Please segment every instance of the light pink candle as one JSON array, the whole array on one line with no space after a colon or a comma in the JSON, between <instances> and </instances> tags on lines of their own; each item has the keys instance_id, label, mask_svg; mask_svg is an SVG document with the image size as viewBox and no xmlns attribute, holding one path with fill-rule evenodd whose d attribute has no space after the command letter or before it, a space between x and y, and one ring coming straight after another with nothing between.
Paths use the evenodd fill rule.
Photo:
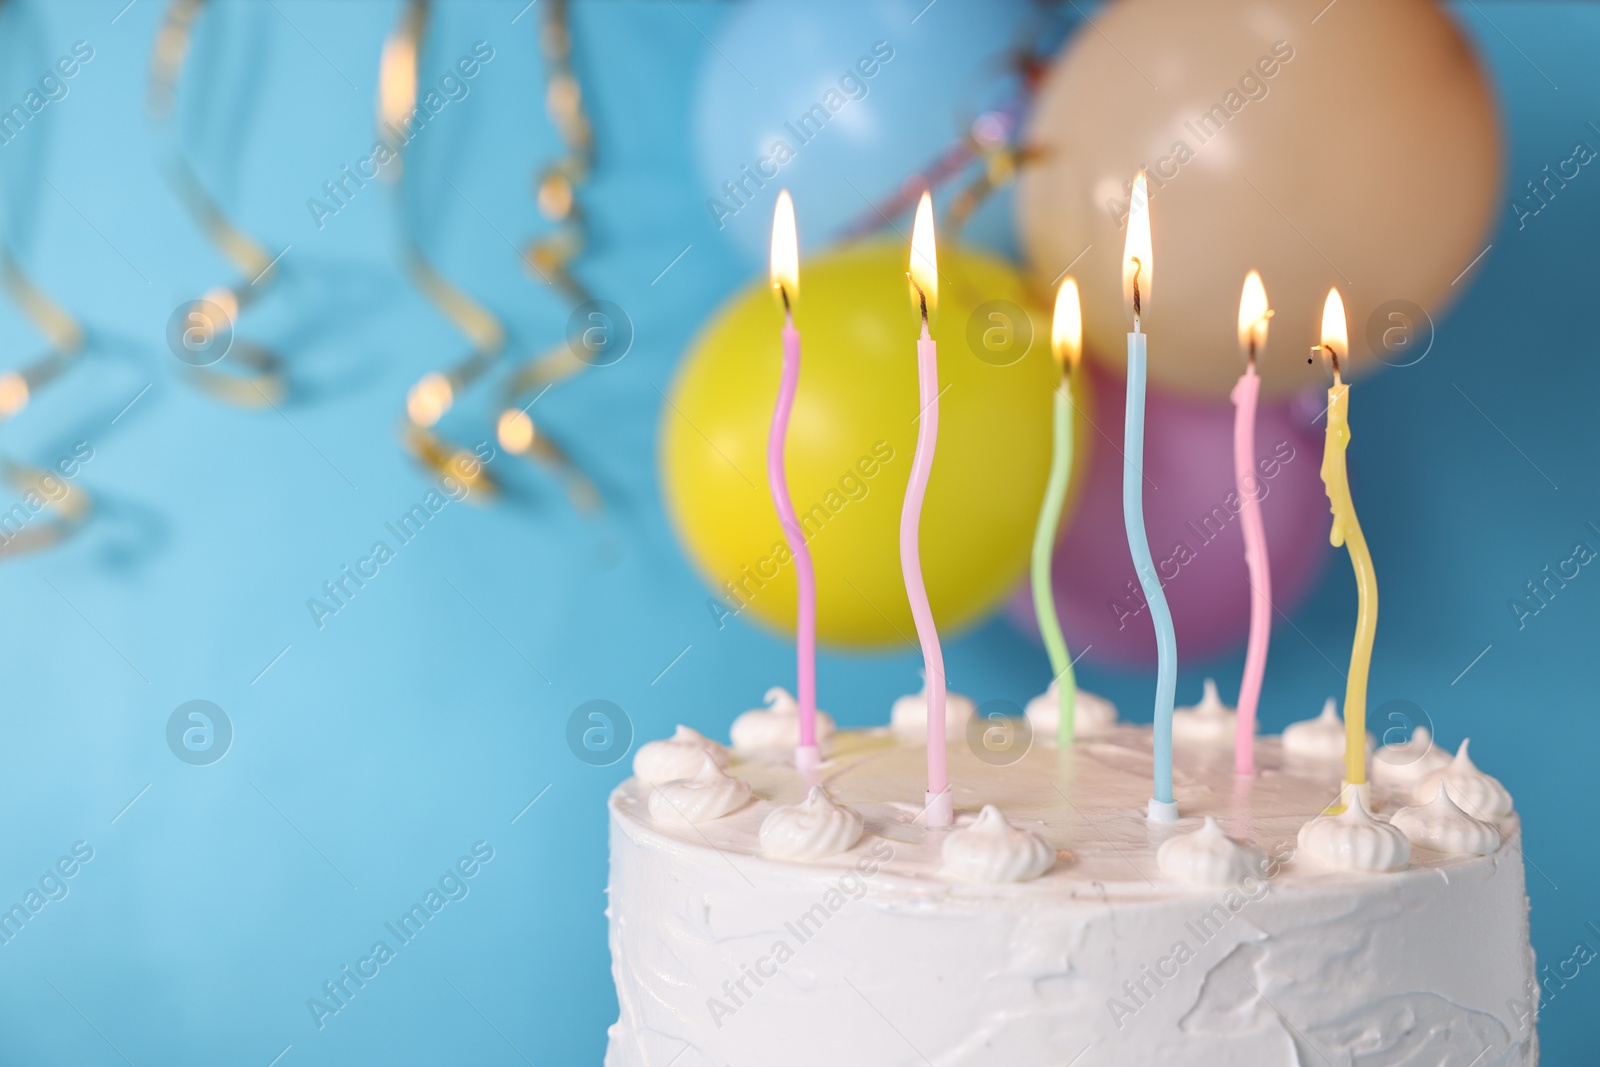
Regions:
<instances>
[{"instance_id":1,"label":"light pink candle","mask_svg":"<svg viewBox=\"0 0 1600 1067\"><path fill-rule=\"evenodd\" d=\"M917 345L920 410L918 437L901 517L900 547L903 578L925 663L927 726L926 730L928 779L924 813L925 826L932 828L949 827L953 822L953 801L948 787L946 764L946 684L941 645L925 587L920 560L920 520L937 442L939 409L938 352L928 326L929 307L936 301L937 279L931 198L924 192L918 207L913 229L909 276L921 316L921 333Z\"/></svg>"},{"instance_id":2,"label":"light pink candle","mask_svg":"<svg viewBox=\"0 0 1600 1067\"><path fill-rule=\"evenodd\" d=\"M1247 368L1230 394L1236 409L1234 433L1234 463L1248 571L1252 589L1250 625L1246 659L1237 703L1235 768L1238 775L1254 775L1253 747L1259 699L1269 645L1272 611L1269 562L1260 503L1260 480L1255 468L1254 434L1260 384L1256 369L1257 354L1265 343L1270 312L1259 275L1253 271L1248 275L1242 292L1238 323L1240 343L1248 358Z\"/></svg>"},{"instance_id":3,"label":"light pink candle","mask_svg":"<svg viewBox=\"0 0 1600 1067\"><path fill-rule=\"evenodd\" d=\"M793 321L793 303L798 294L798 251L793 206L787 190L780 192L775 211L771 250L771 283L784 308L785 323L782 332L783 365L779 394L770 427L768 447L768 476L772 498L794 561L797 587L797 697L799 713L799 735L795 765L803 771L814 771L821 762L815 738L816 697L815 692L815 653L816 597L814 571L804 533L798 521L787 485L785 459L786 439L801 367L801 337Z\"/></svg>"}]
</instances>

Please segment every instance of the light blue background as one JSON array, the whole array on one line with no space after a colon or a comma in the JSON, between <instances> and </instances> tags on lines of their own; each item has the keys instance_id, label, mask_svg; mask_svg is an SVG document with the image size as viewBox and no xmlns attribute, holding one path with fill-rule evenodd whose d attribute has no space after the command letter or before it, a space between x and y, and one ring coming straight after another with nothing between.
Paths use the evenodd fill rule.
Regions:
<instances>
[{"instance_id":1,"label":"light blue background","mask_svg":"<svg viewBox=\"0 0 1600 1067\"><path fill-rule=\"evenodd\" d=\"M238 412L186 388L162 337L177 303L234 275L191 226L158 175L142 90L161 3L48 3L24 3L34 41L8 43L4 104L80 38L96 57L0 157L12 177L30 152L47 184L11 188L14 242L37 278L90 323L97 341L86 363L0 432L8 454L48 463L84 439L95 452L79 478L100 506L93 524L66 547L1 568L0 903L12 903L79 839L96 854L0 954L0 1062L15 1064L597 1063L615 1010L605 942L605 796L626 767L587 767L567 751L563 724L581 701L613 699L648 737L684 720L715 734L793 666L787 644L739 623L719 631L664 519L653 462L660 397L694 328L745 276L710 228L687 145L694 75L727 8L685 3L578 3L576 48L603 155L585 196L595 227L583 277L630 312L639 338L625 361L550 392L534 412L602 482L611 511L596 523L577 519L548 482L496 459L520 488L514 506L450 505L321 631L304 603L428 489L394 438L406 387L462 353L460 336L397 275L391 190L370 185L319 232L304 205L325 180L370 151L377 54L397 4L290 0L233 5L198 54L214 89L191 113L196 163L242 223L285 254L283 292L245 320L247 332L282 347L308 390L282 411ZM1591 335L1600 229L1600 178L1586 170L1520 232L1509 211L1426 361L1363 383L1353 460L1363 521L1385 583L1372 703L1403 697L1427 709L1447 745L1471 734L1479 761L1508 784L1524 814L1535 946L1545 962L1600 942L1593 804L1600 580L1586 570L1520 631L1506 603L1600 521L1593 427L1600 372ZM559 337L565 310L523 275L510 244L539 229L528 176L552 151L530 14L511 0L446 5L430 57L446 64L484 38L497 56L417 142L420 219L441 266L508 317L525 352ZM1600 12L1582 5L1480 3L1457 9L1503 93L1512 188L1566 156L1600 116ZM1334 690L1354 616L1349 568L1334 565L1308 605L1276 633L1262 716L1268 730L1309 714ZM305 1004L480 839L496 851L469 887L319 1032ZM961 690L1024 701L1046 671L1043 651L996 623L950 645L949 674ZM846 726L883 721L889 700L915 683L916 658L824 656L830 707ZM1541 1027L1547 1064L1590 1063L1600 1038L1600 978L1585 969L1547 1005ZM237 733L226 759L198 769L175 760L163 736L172 709L195 697L223 705ZM1150 679L1084 669L1084 680L1137 718L1149 703ZM0 306L0 363L17 367L43 346L10 306ZM1205 672L1235 688L1240 657L1184 668L1179 694L1194 696ZM490 434L475 393L446 425L470 441ZM1441 157L1425 181L1451 182L1451 160ZM1396 184L1395 197L1426 197L1427 184Z\"/></svg>"}]
</instances>

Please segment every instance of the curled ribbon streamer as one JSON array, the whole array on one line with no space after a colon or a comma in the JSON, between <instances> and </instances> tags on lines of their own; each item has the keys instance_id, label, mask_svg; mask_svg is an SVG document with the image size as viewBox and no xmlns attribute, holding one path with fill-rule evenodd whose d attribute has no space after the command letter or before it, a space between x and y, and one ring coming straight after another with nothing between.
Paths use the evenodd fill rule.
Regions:
<instances>
[{"instance_id":1,"label":"curled ribbon streamer","mask_svg":"<svg viewBox=\"0 0 1600 1067\"><path fill-rule=\"evenodd\" d=\"M86 491L74 488L63 480L57 479L59 497L53 498L43 479L54 476L52 471L17 464L7 460L0 464L0 478L18 492L37 496L41 506L55 511L56 519L45 523L29 525L12 534L5 527L5 516L0 513L0 559L7 559L31 553L59 544L75 533L92 512L92 499Z\"/></svg>"},{"instance_id":2,"label":"curled ribbon streamer","mask_svg":"<svg viewBox=\"0 0 1600 1067\"><path fill-rule=\"evenodd\" d=\"M164 172L178 199L210 243L242 273L247 280L214 289L187 305L187 317L197 317L214 330L219 324L210 322L209 306L219 308L227 318L230 332L240 313L259 299L278 276L278 258L231 221L201 183L175 142ZM213 365L186 365L183 377L191 385L217 399L242 407L276 406L291 390L283 359L262 344L235 338L225 356ZM160 126L174 120L178 86L192 42L194 25L209 0L172 0L155 38L146 100L148 116Z\"/></svg>"},{"instance_id":3,"label":"curled ribbon streamer","mask_svg":"<svg viewBox=\"0 0 1600 1067\"><path fill-rule=\"evenodd\" d=\"M546 92L548 111L567 147L566 155L544 170L535 184L535 197L542 213L560 224L553 235L527 243L522 259L529 272L576 306L591 298L567 266L587 245L575 191L590 173L592 130L581 105L581 92L570 65L570 33L565 0L553 0L545 5L540 44L550 69ZM504 355L507 339L501 319L433 268L417 242L407 237L405 256L406 272L423 295L471 341L473 350L453 367L426 375L409 390L401 441L420 464L437 474L461 474L451 464L465 453L433 429L461 393L493 369ZM556 441L536 427L526 411L550 385L574 375L587 365L565 345L527 361L513 373L501 394L505 407L496 426L501 447L544 468L560 482L574 508L590 514L601 509L600 493ZM410 0L384 49L380 78L380 127L402 127L416 106L419 71L431 10L431 0ZM493 491L498 485L486 470L475 475L475 487ZM524 407L516 407L515 400L536 388L540 391Z\"/></svg>"},{"instance_id":4,"label":"curled ribbon streamer","mask_svg":"<svg viewBox=\"0 0 1600 1067\"><path fill-rule=\"evenodd\" d=\"M0 288L49 343L46 353L20 369L0 372L0 423L19 415L36 395L81 360L87 342L85 330L75 317L34 283L22 269L8 243L0 242ZM75 533L92 511L92 498L86 490L76 489L57 478L57 490L51 491L43 482L52 472L18 464L9 460L0 460L0 479L22 494L36 493L40 504L29 512L50 508L57 516L55 520L10 531L7 513L0 513L0 559L15 558L60 543ZM0 0L0 16L4 16L10 4Z\"/></svg>"},{"instance_id":5,"label":"curled ribbon streamer","mask_svg":"<svg viewBox=\"0 0 1600 1067\"><path fill-rule=\"evenodd\" d=\"M420 379L407 394L406 415L400 426L401 443L422 467L439 477L458 474L453 462L471 453L446 439L433 428L453 405L457 394L486 374L503 355L507 334L498 316L447 279L430 262L407 225L403 191L397 197L404 241L403 262L408 277L426 299L470 340L472 347L466 356L444 372L432 372ZM421 56L431 12L431 0L409 0L384 46L380 66L378 121L380 134L387 129L404 129L407 119L415 112ZM478 468L468 483L479 501L497 495L500 483L484 468ZM404 139L396 138L392 146L400 183L404 175Z\"/></svg>"}]
</instances>

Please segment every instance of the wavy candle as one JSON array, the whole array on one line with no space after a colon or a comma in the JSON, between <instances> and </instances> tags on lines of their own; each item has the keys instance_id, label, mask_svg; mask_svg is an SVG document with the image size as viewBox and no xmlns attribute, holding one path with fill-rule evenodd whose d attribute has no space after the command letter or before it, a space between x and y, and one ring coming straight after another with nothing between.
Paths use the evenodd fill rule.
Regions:
<instances>
[{"instance_id":1,"label":"wavy candle","mask_svg":"<svg viewBox=\"0 0 1600 1067\"><path fill-rule=\"evenodd\" d=\"M815 651L816 592L814 570L803 530L798 522L787 484L785 461L786 436L798 384L801 361L801 338L793 320L793 306L798 294L798 258L796 229L792 200L786 190L782 190L776 203L771 240L770 280L784 311L782 377L768 441L768 474L770 490L789 548L794 558L797 587L797 701L799 709L799 739L794 761L801 771L814 770L821 764L816 738Z\"/></svg>"},{"instance_id":2,"label":"wavy candle","mask_svg":"<svg viewBox=\"0 0 1600 1067\"><path fill-rule=\"evenodd\" d=\"M1032 591L1037 621L1050 660L1058 705L1057 746L1064 749L1074 742L1077 693L1072 663L1056 613L1052 579L1052 561L1072 465L1073 409L1071 392L1072 378L1082 351L1082 315L1077 282L1069 275L1058 288L1052 323L1052 351L1063 374L1053 397L1053 438L1052 459L1045 498L1038 518L1033 545L1031 569Z\"/></svg>"},{"instance_id":3,"label":"wavy candle","mask_svg":"<svg viewBox=\"0 0 1600 1067\"><path fill-rule=\"evenodd\" d=\"M1354 508L1347 477L1346 452L1351 437L1348 418L1349 386L1342 381L1339 359L1348 355L1346 313L1338 289L1331 289L1324 305L1321 345L1314 347L1330 360L1335 381L1329 390L1325 450L1321 471L1333 517L1329 543L1347 548L1357 584L1358 608L1344 707L1346 738L1346 785L1365 793L1365 718L1368 676L1377 623L1378 591L1372 560Z\"/></svg>"},{"instance_id":4,"label":"wavy candle","mask_svg":"<svg viewBox=\"0 0 1600 1067\"><path fill-rule=\"evenodd\" d=\"M1235 748L1235 774L1254 775L1254 744L1258 704L1270 639L1271 620L1270 571L1260 500L1260 480L1256 471L1254 435L1260 383L1256 368L1258 354L1265 345L1271 312L1259 274L1251 270L1242 289L1238 320L1239 341L1249 363L1230 394L1235 407L1234 446L1235 471L1247 565L1252 592L1247 652L1237 705Z\"/></svg>"},{"instance_id":5,"label":"wavy candle","mask_svg":"<svg viewBox=\"0 0 1600 1067\"><path fill-rule=\"evenodd\" d=\"M1149 548L1142 503L1144 426L1147 365L1146 338L1140 327L1143 302L1149 298L1153 279L1153 260L1146 177L1142 169L1133 182L1123 261L1123 286L1125 299L1132 312L1133 329L1128 335L1123 491L1124 516L1129 548L1154 627L1158 656L1157 686L1154 709L1154 794L1148 805L1148 818L1157 821L1177 821L1178 815L1172 787L1172 726L1176 673L1176 639L1171 613Z\"/></svg>"},{"instance_id":6,"label":"wavy candle","mask_svg":"<svg viewBox=\"0 0 1600 1067\"><path fill-rule=\"evenodd\" d=\"M927 762L928 778L924 814L926 827L945 828L953 823L953 801L948 787L946 767L946 683L940 642L921 571L919 538L921 513L935 451L938 432L939 399L937 347L929 332L929 314L937 299L937 269L931 198L926 191L918 204L912 236L908 276L921 318L921 333L917 344L919 391L921 410L911 474L903 504L900 529L900 547L902 575L924 658L927 711Z\"/></svg>"}]
</instances>

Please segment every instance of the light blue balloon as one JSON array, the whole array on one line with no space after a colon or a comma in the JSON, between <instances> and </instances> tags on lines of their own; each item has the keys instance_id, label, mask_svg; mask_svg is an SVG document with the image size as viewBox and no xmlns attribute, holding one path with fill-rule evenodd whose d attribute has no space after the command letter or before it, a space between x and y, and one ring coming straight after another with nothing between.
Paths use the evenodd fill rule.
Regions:
<instances>
[{"instance_id":1,"label":"light blue balloon","mask_svg":"<svg viewBox=\"0 0 1600 1067\"><path fill-rule=\"evenodd\" d=\"M976 116L1015 90L1009 55L1032 7L1023 0L817 0L753 0L738 7L714 35L697 83L693 124L704 224L752 267L766 262L774 198L784 186L794 195L802 250L815 250L834 242L842 229L955 144Z\"/></svg>"}]
</instances>

